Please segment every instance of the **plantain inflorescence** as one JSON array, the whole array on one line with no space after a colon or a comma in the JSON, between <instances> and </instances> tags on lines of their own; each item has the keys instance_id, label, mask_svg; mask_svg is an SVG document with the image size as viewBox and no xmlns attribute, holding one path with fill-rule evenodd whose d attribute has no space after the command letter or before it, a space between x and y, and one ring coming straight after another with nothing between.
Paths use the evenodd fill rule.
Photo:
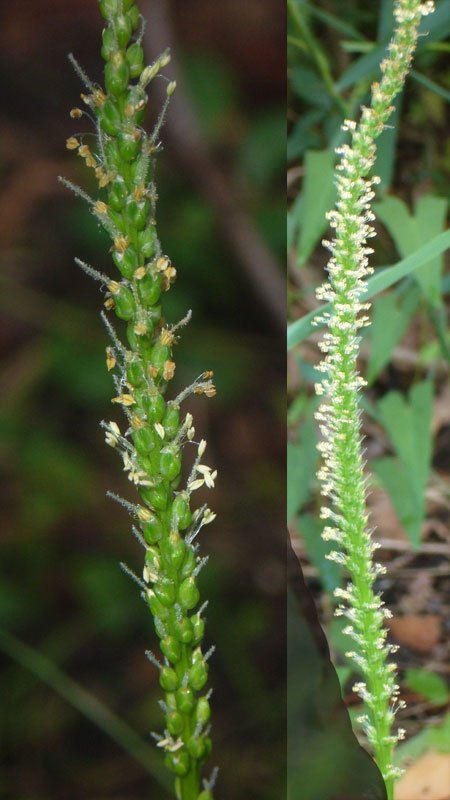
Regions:
<instances>
[{"instance_id":1,"label":"plantain inflorescence","mask_svg":"<svg viewBox=\"0 0 450 800\"><path fill-rule=\"evenodd\" d=\"M102 422L107 443L120 454L124 469L141 497L134 504L114 495L131 513L134 533L146 549L142 581L134 576L150 609L163 656L162 663L148 650L147 657L159 668L159 680L166 697L160 702L165 715L165 728L162 735L154 734L158 746L165 751L166 764L175 776L175 792L178 800L212 800L215 774L201 785L201 767L210 754L210 691L206 691L209 652L203 653L204 619L196 577L208 559L198 557L195 539L201 528L214 520L215 514L205 505L192 511L191 494L202 486L213 488L217 472L203 463L206 441L195 442L192 414L181 414L181 402L191 394L215 395L212 372L205 372L174 399L166 401L166 391L176 369L173 354L178 329L189 321L190 313L178 324L168 325L162 316L161 295L170 289L176 277L176 269L161 249L156 230L155 215L156 192L153 177L159 132L175 82L167 83L166 99L151 136L143 129L147 100L146 88L171 58L166 50L151 66L145 66L142 42L144 23L133 0L99 0L100 11L105 20L101 53L104 60L104 90L90 81L71 55L71 61L88 90L81 97L88 110L74 108L70 113L75 120L85 116L95 120L96 146L93 152L82 134L69 137L65 146L76 152L94 172L101 196L95 200L68 181L62 181L88 202L94 215L112 239L111 257L119 273L113 279L77 259L79 266L102 284L106 296L105 309L126 322L126 343L122 343L104 310L102 316L112 340L106 351L106 365L113 378L116 393L111 403L121 406L126 419L122 430L116 421ZM182 454L187 445L194 449L193 464L186 482L182 483Z\"/></svg>"},{"instance_id":2,"label":"plantain inflorescence","mask_svg":"<svg viewBox=\"0 0 450 800\"><path fill-rule=\"evenodd\" d=\"M369 323L367 315L359 316L371 306L360 301L367 290L366 278L373 270L368 264L368 256L374 251L365 244L375 233L371 224L374 219L371 204L374 194L372 186L380 180L369 176L376 156L375 140L383 130L393 109L392 101L404 86L418 38L418 29L422 17L433 12L433 3L416 0L394 0L396 27L386 57L381 66L383 76L380 83L373 83L371 106L363 108L359 123L347 119L342 128L351 135L351 145L345 144L336 150L342 159L337 166L336 184L338 196L336 208L328 214L329 223L336 231L333 242L323 242L333 253L328 265L329 280L318 289L317 298L331 303L331 310L315 321L326 321L328 329L319 345L326 356L318 368L325 373L325 379L316 385L317 394L327 396L316 414L324 438L318 446L324 460L318 474L324 496L331 502L322 508L321 517L328 521L322 538L337 542L338 549L329 554L329 558L346 568L350 578L346 588L334 590L340 602L336 614L346 616L349 623L343 631L353 639L354 647L347 654L355 663L363 678L353 686L365 704L364 712L358 720L362 725L386 784L388 800L392 800L394 781L400 771L393 764L393 748L405 733L401 728L393 735L392 728L396 712L403 707L395 677L396 665L388 661L389 656L396 648L386 642L387 631L383 621L391 615L374 589L374 582L386 569L372 560L377 545L371 538L366 507L366 483L360 429L360 407L358 394L365 381L358 373L359 329Z\"/></svg>"}]
</instances>

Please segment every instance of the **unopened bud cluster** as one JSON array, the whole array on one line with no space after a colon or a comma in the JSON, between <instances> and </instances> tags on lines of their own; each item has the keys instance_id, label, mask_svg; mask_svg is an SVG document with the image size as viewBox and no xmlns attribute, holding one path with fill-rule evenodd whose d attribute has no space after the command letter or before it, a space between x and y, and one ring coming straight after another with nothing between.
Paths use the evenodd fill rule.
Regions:
<instances>
[{"instance_id":1,"label":"unopened bud cluster","mask_svg":"<svg viewBox=\"0 0 450 800\"><path fill-rule=\"evenodd\" d=\"M330 499L330 505L322 508L321 517L330 521L323 534L324 539L335 541L339 548L328 556L344 567L351 579L345 590L336 589L336 594L342 602L336 614L346 616L350 622L344 631L354 640L355 649L348 652L365 678L354 687L364 702L365 711L360 720L371 744L391 798L393 781L398 772L393 765L393 747L404 731L391 734L395 713L402 704L398 699L398 687L395 681L396 666L387 660L394 647L386 643L384 620L389 614L373 588L374 581L385 569L373 562L372 553L377 547L371 540L366 509L366 484L360 432L360 413L358 393L365 382L358 373L357 362L360 340L359 329L370 322L364 313L371 305L360 301L367 289L366 278L372 271L368 264L368 256L373 252L366 241L375 235L372 224L374 217L370 207L374 194L372 187L379 179L369 176L376 154L375 139L382 131L393 109L392 101L404 85L416 44L421 17L433 11L433 3L422 4L416 0L396 0L394 11L397 24L387 57L381 64L383 75L381 82L373 84L371 106L363 109L360 122L346 121L342 128L351 134L351 145L345 144L336 151L341 155L336 178L338 197L335 209L328 214L330 225L336 230L333 242L323 242L333 253L328 265L329 280L317 290L317 298L331 303L331 311L323 316L328 328L319 346L326 355L319 368L326 376L316 387L317 394L327 396L316 413L324 439L318 445L323 457L323 463L318 474L324 496Z\"/></svg>"},{"instance_id":2,"label":"unopened bud cluster","mask_svg":"<svg viewBox=\"0 0 450 800\"><path fill-rule=\"evenodd\" d=\"M214 520L215 514L205 505L195 510L191 509L191 494L202 486L213 487L217 472L202 462L207 442L196 442L192 416L181 412L182 401L192 393L215 396L212 372L205 372L175 398L167 401L164 394L175 372L174 350L178 328L188 322L190 315L176 325L167 325L162 315L161 296L176 280L176 269L162 252L154 221L156 193L152 178L154 156L167 103L176 86L173 82L167 85L167 98L151 137L143 129L147 99L146 88L170 59L166 51L151 66L145 67L142 44L143 21L133 0L100 0L100 12L106 21L103 36L105 90L91 83L73 58L73 62L89 91L81 96L88 113L76 108L70 112L73 119L89 116L96 124L96 148L92 151L81 134L69 137L67 147L77 153L93 171L103 196L95 201L78 188L64 181L89 202L93 213L112 239L111 255L119 274L113 279L78 260L80 266L103 285L106 310L126 322L126 343L122 343L104 311L103 318L113 341L106 351L106 367L112 374L116 392L112 402L122 407L125 423L103 422L106 442L120 454L124 470L140 495L137 503L115 498L130 510L134 521L133 530L145 548L145 563L142 580L134 576L152 613L163 656L162 664L149 650L147 656L159 669L159 682L166 695L161 703L165 716L164 734L155 736L175 777L175 793L180 800L212 800L214 777L201 785L201 767L211 751L209 692L204 693L208 677L208 659L212 651L203 653L204 619L196 577L207 560L198 557L196 538L201 528ZM192 451L192 468L186 481L182 484L182 455L185 447Z\"/></svg>"}]
</instances>

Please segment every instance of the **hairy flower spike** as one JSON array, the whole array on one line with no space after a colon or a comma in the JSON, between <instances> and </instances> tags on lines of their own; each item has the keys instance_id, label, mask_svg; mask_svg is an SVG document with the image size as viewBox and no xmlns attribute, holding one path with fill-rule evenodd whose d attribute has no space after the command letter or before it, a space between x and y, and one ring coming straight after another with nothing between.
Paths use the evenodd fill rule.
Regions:
<instances>
[{"instance_id":1,"label":"hairy flower spike","mask_svg":"<svg viewBox=\"0 0 450 800\"><path fill-rule=\"evenodd\" d=\"M347 119L342 127L350 134L351 142L336 149L341 158L337 168L336 184L338 196L335 208L327 216L331 227L335 229L335 239L322 242L333 253L328 265L329 280L318 289L317 298L331 303L331 311L326 318L328 329L320 346L326 357L318 367L327 377L315 386L317 395L328 395L328 401L321 406L317 415L324 438L317 446L325 461L318 474L323 496L331 498L331 507L322 507L320 516L334 523L324 528L323 539L338 541L342 551L330 553L330 559L345 566L352 580L345 590L336 589L335 596L346 602L335 610L338 616L347 616L352 623L345 630L358 648L347 653L354 661L365 678L353 687L365 704L365 713L360 719L386 784L389 800L393 799L393 783L398 771L393 766L393 746L404 733L390 734L394 716L400 705L397 700L398 688L395 682L395 665L385 662L393 647L385 644L386 632L382 625L387 613L373 587L376 577L384 572L384 568L372 562L373 546L367 526L366 499L366 484L360 432L360 415L358 391L366 383L358 374L356 361L359 347L358 329L370 323L368 317L359 314L370 306L359 301L367 289L366 278L372 271L368 264L368 256L374 251L365 244L374 234L370 204L374 196L372 186L380 180L369 176L375 161L375 141L384 128L393 108L392 102L403 87L416 45L421 17L432 12L434 4L417 0L395 0L394 9L397 26L388 49L388 55L381 65L382 79L373 85L371 105L363 108L359 123Z\"/></svg>"},{"instance_id":2,"label":"hairy flower spike","mask_svg":"<svg viewBox=\"0 0 450 800\"><path fill-rule=\"evenodd\" d=\"M184 488L181 484L183 450L196 434L190 413L180 419L180 403L193 392L213 396L212 372L205 372L171 402L165 399L166 389L176 370L172 349L178 338L174 332L190 320L190 312L176 325L166 325L159 302L162 291L168 291L176 278L176 269L162 250L155 227L154 209L157 193L152 181L154 156L168 100L175 88L175 82L168 83L166 99L155 128L149 137L142 128L147 100L146 86L171 59L167 50L151 66L145 67L139 11L133 0L100 0L100 10L104 20L102 55L105 62L105 91L92 83L72 56L71 62L90 93L81 95L96 121L96 153L74 135L65 141L68 149L76 152L94 172L102 195L94 200L69 182L64 182L86 200L112 240L111 255L119 274L113 279L78 261L88 274L100 281L106 292L105 307L127 325L124 345L103 311L102 316L114 345L106 348L106 367L113 375L115 394L111 402L121 406L127 420L123 434L115 421L103 422L106 443L119 452L125 473L138 492L139 502L134 504L112 494L130 513L136 523L132 530L146 550L142 581L124 564L123 569L138 583L151 610L165 663L161 663L149 650L147 655L158 669L160 685L166 696L162 704L165 715L164 735L156 734L157 746L165 751L165 763L174 774L176 796L182 800L211 800L214 780L201 782L201 770L211 751L209 732L209 693L201 694L208 678L208 661L212 648L203 657L201 647L204 633L203 606L197 611L200 595L195 581L207 559L201 559L192 543L202 527L214 521L215 515L207 506L191 511L191 491L202 486L213 487L217 472L200 462L207 443L202 439ZM73 119L90 118L76 107L70 112Z\"/></svg>"}]
</instances>

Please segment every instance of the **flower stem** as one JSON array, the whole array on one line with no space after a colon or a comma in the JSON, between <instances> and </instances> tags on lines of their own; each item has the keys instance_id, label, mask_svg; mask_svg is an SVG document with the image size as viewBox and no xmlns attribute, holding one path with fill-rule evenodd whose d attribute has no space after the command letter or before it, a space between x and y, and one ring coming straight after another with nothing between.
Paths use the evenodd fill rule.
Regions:
<instances>
[{"instance_id":1,"label":"flower stem","mask_svg":"<svg viewBox=\"0 0 450 800\"><path fill-rule=\"evenodd\" d=\"M364 679L353 686L364 702L364 714L359 718L385 781L389 799L393 797L393 783L399 772L393 765L393 749L404 731L391 732L396 711L404 704L398 700L399 688L395 681L396 666L388 661L388 657L396 648L386 643L387 632L383 620L390 615L374 588L375 579L385 571L371 556L376 546L372 541L366 509L366 483L360 425L359 391L365 382L358 373L357 362L360 340L358 330L369 323L368 317L359 315L371 306L360 301L367 288L366 277L373 271L368 265L368 256L374 251L365 244L374 234L371 204L374 194L371 186L380 180L368 177L375 161L375 141L382 131L393 109L392 102L403 86L410 67L418 36L418 27L422 16L433 12L433 3L414 0L396 0L394 10L397 23L387 57L381 64L383 75L381 82L373 84L371 106L363 109L359 124L347 120L342 128L351 133L351 145L345 144L336 150L342 157L337 169L338 198L335 209L327 215L336 232L333 242L323 242L333 253L328 265L329 281L319 288L317 296L330 302L332 309L323 316L329 328L319 346L326 355L319 368L326 376L323 382L316 385L316 393L329 395L316 414L325 439L318 444L325 461L319 472L323 496L330 498L331 504L322 508L321 517L332 522L324 529L323 538L337 542L340 547L329 556L347 569L350 579L345 589L337 589L334 594L345 602L338 606L336 613L347 617L350 624L343 630L354 640L355 649L347 653L355 662Z\"/></svg>"},{"instance_id":2,"label":"flower stem","mask_svg":"<svg viewBox=\"0 0 450 800\"><path fill-rule=\"evenodd\" d=\"M113 343L106 350L106 367L112 374L116 393L111 402L121 407L125 416L125 430L114 421L103 422L106 442L120 454L124 470L139 494L137 503L114 496L133 516L133 531L146 550L142 581L124 564L124 569L141 586L143 598L150 608L163 657L163 663L149 650L146 655L159 671L159 683L165 694L161 704L166 718L163 734L155 734L158 746L165 751L165 763L175 776L175 793L178 800L211 800L214 780L206 781L204 792L200 788L201 768L211 752L209 692L201 694L208 680L208 654L201 651L205 625L196 578L207 560L199 558L196 538L201 528L213 521L215 515L205 505L192 512L191 495L202 486L213 488L216 472L202 462L207 441L196 442L192 414L181 415L181 403L191 394L215 395L212 372L203 373L175 399L166 400L166 392L175 372L174 347L179 338L178 330L190 320L190 312L178 324L168 324L162 314L161 297L176 280L177 271L160 247L155 220L156 190L153 178L157 138L175 83L167 83L167 98L151 136L143 130L148 86L170 59L167 50L150 66L145 67L142 45L143 21L133 0L100 0L100 10L106 24L102 34L105 90L92 83L72 56L71 61L88 90L81 96L90 113L77 108L71 110L71 117L95 119L96 147L93 151L80 134L67 139L67 147L77 153L94 172L101 195L95 200L73 185L65 183L88 202L91 211L112 239L111 257L118 271L113 279L78 260L82 269L104 286L106 311L126 322L126 339L123 343L104 311L102 316ZM186 450L190 451L190 475L185 482L182 477L182 459Z\"/></svg>"}]
</instances>

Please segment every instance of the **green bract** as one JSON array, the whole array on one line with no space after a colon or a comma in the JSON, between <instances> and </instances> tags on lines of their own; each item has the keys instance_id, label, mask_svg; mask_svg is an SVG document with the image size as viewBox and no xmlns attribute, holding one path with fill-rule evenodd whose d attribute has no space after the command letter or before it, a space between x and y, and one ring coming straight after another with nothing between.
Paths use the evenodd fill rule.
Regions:
<instances>
[{"instance_id":1,"label":"green bract","mask_svg":"<svg viewBox=\"0 0 450 800\"><path fill-rule=\"evenodd\" d=\"M103 315L113 343L107 350L107 369L112 372L116 392L112 402L122 407L126 419L123 432L116 422L104 422L106 441L120 453L125 471L138 492L138 505L119 499L132 513L135 533L146 548L142 593L151 610L164 659L163 665L149 652L148 657L160 670L159 682L164 692L165 730L158 743L166 752L166 764L174 772L176 797L180 800L212 799L211 787L201 791L201 767L212 749L207 728L211 711L207 697L198 695L207 681L207 665L201 649L204 627L200 609L195 610L200 598L196 576L207 559L200 560L194 540L201 527L211 522L215 515L205 506L194 512L191 508L192 493L202 486L213 487L216 473L201 462L207 442L195 443L191 415L181 413L180 403L192 393L214 395L211 372L204 373L177 398L167 402L164 396L176 369L173 351L178 327L188 321L188 317L176 325L166 325L158 301L176 279L176 271L162 251L155 227L155 189L152 179L156 137L175 84L168 84L167 98L156 129L151 138L140 126L145 118L146 88L170 58L166 52L150 67L144 67L144 52L141 45L142 20L134 0L100 0L99 7L106 24L102 37L105 91L91 83L73 60L90 93L82 96L96 122L97 152L73 136L67 142L95 172L101 196L91 204L92 211L110 235L112 260L119 273L109 279L79 261L86 271L105 282L107 311L127 323L120 338L110 321ZM183 456L186 449L188 478L183 478ZM72 117L82 116L74 109Z\"/></svg>"}]
</instances>

